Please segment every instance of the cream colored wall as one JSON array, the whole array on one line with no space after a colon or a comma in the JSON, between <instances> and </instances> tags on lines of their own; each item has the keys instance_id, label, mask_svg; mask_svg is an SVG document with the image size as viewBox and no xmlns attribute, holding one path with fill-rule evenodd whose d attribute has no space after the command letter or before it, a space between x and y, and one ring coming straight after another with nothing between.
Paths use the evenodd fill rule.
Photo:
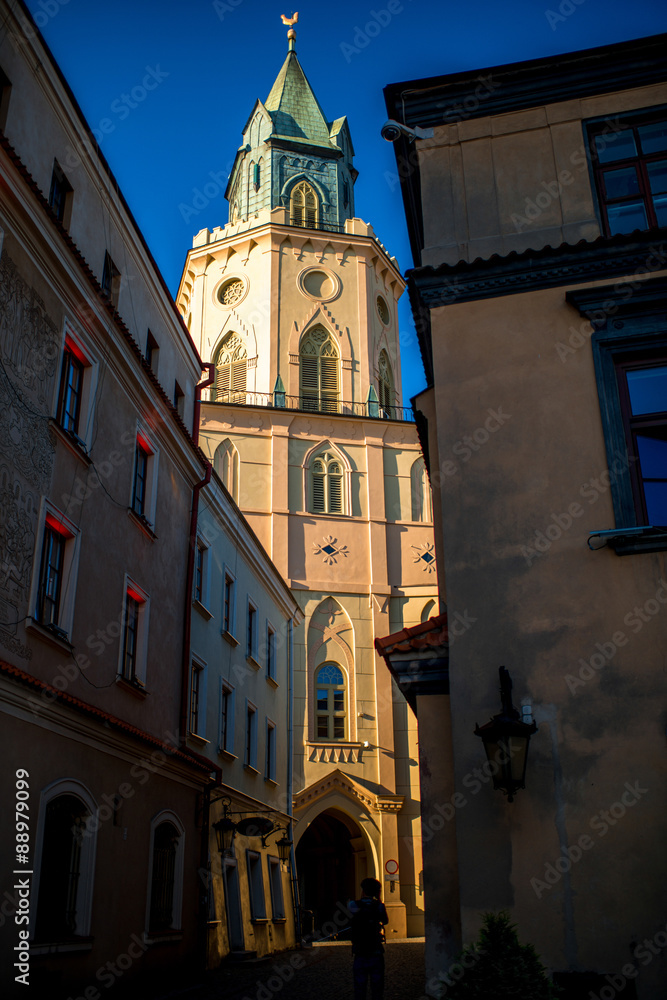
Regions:
<instances>
[{"instance_id":1,"label":"cream colored wall","mask_svg":"<svg viewBox=\"0 0 667 1000\"><path fill-rule=\"evenodd\" d=\"M664 85L656 85L582 99L555 103L536 108L435 127L434 137L419 144L419 163L424 214L424 250L421 263L435 266L499 254L594 239L601 234L582 121L609 115L611 129L618 114L663 105L667 97Z\"/></svg>"}]
</instances>

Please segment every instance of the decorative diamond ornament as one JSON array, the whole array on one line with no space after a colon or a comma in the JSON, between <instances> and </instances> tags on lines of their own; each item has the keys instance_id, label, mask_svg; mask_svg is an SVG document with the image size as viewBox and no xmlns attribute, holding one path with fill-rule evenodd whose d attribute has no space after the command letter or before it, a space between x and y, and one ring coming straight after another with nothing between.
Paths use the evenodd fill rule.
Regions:
<instances>
[{"instance_id":1,"label":"decorative diamond ornament","mask_svg":"<svg viewBox=\"0 0 667 1000\"><path fill-rule=\"evenodd\" d=\"M427 542L420 546L411 546L415 552L414 563L421 563L423 571L430 573L434 572L436 568L436 558L433 543Z\"/></svg>"},{"instance_id":2,"label":"decorative diamond ornament","mask_svg":"<svg viewBox=\"0 0 667 1000\"><path fill-rule=\"evenodd\" d=\"M336 563L339 556L347 557L348 553L348 549L346 545L339 545L337 539L330 535L324 537L324 544L317 543L313 543L314 551L314 555L324 555L324 564L331 565Z\"/></svg>"}]
</instances>

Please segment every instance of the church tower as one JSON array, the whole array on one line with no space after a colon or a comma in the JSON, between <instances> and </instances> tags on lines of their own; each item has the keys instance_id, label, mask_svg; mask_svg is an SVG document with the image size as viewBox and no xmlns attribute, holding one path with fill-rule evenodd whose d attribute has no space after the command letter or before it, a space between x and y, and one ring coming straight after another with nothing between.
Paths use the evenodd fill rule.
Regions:
<instances>
[{"instance_id":1,"label":"church tower","mask_svg":"<svg viewBox=\"0 0 667 1000\"><path fill-rule=\"evenodd\" d=\"M333 919L367 874L383 881L390 922L387 938L423 934L417 730L415 718L374 649L373 639L419 623L438 610L430 494L411 410L402 409L397 302L405 287L397 263L354 209L354 152L346 117L328 121L298 61L292 27L287 57L265 102L257 100L244 129L227 188L229 223L198 233L188 254L177 301L204 361L213 362L216 376L201 405L200 444L293 592L306 617L294 636L293 787L294 837L301 906L313 912L316 928ZM235 642L239 661L270 674L271 622L259 623L259 645L253 650L253 594L235 593L232 557L225 573L226 606L221 613L223 641ZM244 711L241 671L236 693L236 712ZM257 799L265 776L256 769Z\"/></svg>"}]
</instances>

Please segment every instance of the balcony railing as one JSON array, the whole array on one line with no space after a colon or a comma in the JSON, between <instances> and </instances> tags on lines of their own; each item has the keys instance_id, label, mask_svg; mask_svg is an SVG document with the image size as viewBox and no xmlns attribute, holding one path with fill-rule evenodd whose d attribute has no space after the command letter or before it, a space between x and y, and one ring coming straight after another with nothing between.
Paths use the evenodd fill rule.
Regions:
<instances>
[{"instance_id":1,"label":"balcony railing","mask_svg":"<svg viewBox=\"0 0 667 1000\"><path fill-rule=\"evenodd\" d=\"M270 393L240 392L225 392L216 394L214 390L207 389L202 392L202 400L226 405L260 407L327 414L332 414L409 422L414 422L414 414L410 407L390 407L382 406L376 401L362 402L340 401L328 399L319 400L302 396L292 396L279 392Z\"/></svg>"}]
</instances>

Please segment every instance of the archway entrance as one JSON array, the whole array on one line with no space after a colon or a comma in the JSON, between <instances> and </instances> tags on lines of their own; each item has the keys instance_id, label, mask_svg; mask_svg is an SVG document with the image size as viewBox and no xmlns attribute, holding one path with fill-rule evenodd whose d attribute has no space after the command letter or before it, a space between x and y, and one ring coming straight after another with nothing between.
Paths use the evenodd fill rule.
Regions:
<instances>
[{"instance_id":1,"label":"archway entrance","mask_svg":"<svg viewBox=\"0 0 667 1000\"><path fill-rule=\"evenodd\" d=\"M323 812L312 822L301 838L296 848L296 864L298 875L301 906L313 914L314 928L316 932L343 910L349 899L357 898L360 893L359 882L368 874L373 874L371 860L367 858L365 841L357 824L340 810L331 809ZM344 926L338 916L337 926Z\"/></svg>"}]
</instances>

